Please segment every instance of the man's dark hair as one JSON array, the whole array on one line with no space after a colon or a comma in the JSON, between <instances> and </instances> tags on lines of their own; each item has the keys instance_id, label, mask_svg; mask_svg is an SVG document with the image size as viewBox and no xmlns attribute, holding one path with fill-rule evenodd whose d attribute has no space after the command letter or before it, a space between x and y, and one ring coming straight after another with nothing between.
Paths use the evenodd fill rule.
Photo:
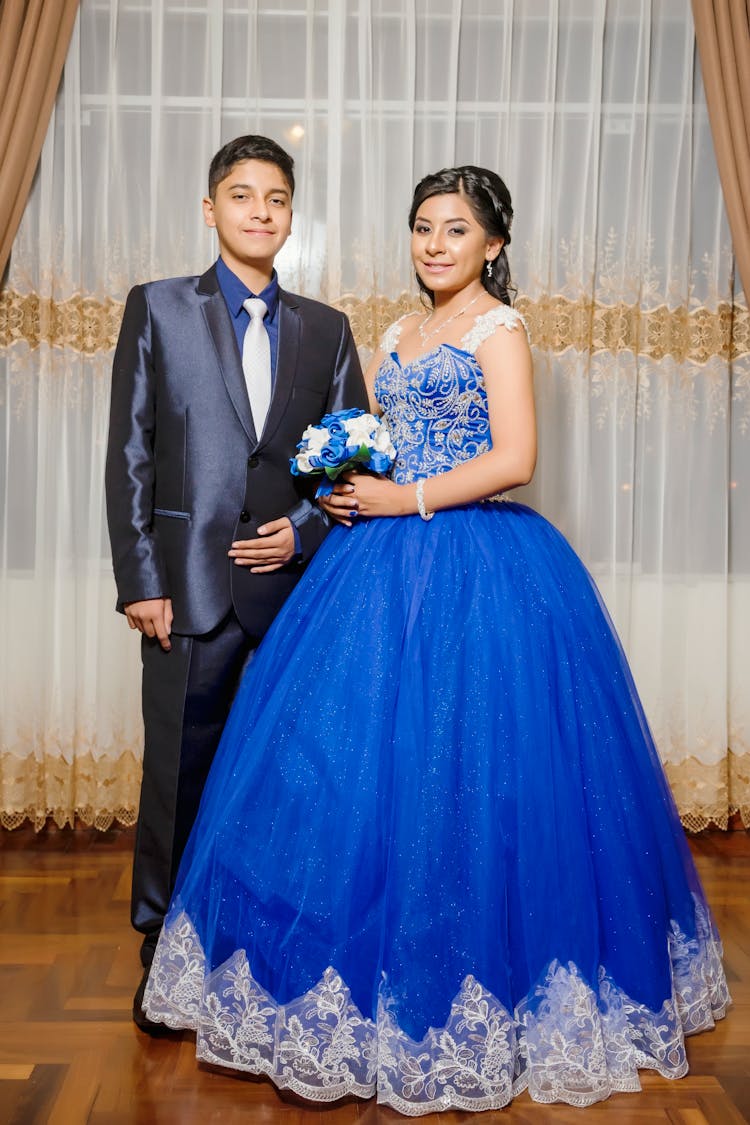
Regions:
<instances>
[{"instance_id":1,"label":"man's dark hair","mask_svg":"<svg viewBox=\"0 0 750 1125\"><path fill-rule=\"evenodd\" d=\"M211 162L208 179L208 190L211 200L215 199L215 194L218 184L229 175L236 164L249 160L260 160L277 166L286 180L292 195L295 187L293 158L272 139L259 135L246 135L234 139L226 144L216 153Z\"/></svg>"}]
</instances>

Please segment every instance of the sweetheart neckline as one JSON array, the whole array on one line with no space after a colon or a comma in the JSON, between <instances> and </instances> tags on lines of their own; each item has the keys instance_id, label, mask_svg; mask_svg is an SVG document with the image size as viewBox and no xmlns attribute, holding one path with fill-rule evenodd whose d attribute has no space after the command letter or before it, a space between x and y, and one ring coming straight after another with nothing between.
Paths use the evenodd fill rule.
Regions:
<instances>
[{"instance_id":1,"label":"sweetheart neckline","mask_svg":"<svg viewBox=\"0 0 750 1125\"><path fill-rule=\"evenodd\" d=\"M418 355L411 360L403 361L399 355L397 350L392 350L389 354L391 358L395 360L399 367L402 371L431 355L435 354L444 348L470 358L477 362L475 354L457 346L446 343L440 343L434 347Z\"/></svg>"}]
</instances>

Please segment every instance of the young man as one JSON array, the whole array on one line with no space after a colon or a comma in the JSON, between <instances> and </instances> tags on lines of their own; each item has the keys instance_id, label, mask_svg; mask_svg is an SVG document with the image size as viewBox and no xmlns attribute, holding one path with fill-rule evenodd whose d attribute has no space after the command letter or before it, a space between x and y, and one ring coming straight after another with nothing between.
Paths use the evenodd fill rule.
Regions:
<instances>
[{"instance_id":1,"label":"young man","mask_svg":"<svg viewBox=\"0 0 750 1125\"><path fill-rule=\"evenodd\" d=\"M304 429L329 410L366 405L366 394L348 321L342 313L279 288L273 260L292 231L293 159L273 141L251 134L228 143L213 158L203 210L206 223L217 230L220 258L205 274L136 285L128 297L114 361L106 482L107 510L119 607L132 628L142 632L144 748L143 777L135 850L131 917L134 927L145 935L140 956L147 972L202 790L243 666L329 528L325 516L312 501L314 487L289 472L289 462ZM134 1002L134 1019L145 1030L155 1030L140 1010L145 975Z\"/></svg>"}]
</instances>

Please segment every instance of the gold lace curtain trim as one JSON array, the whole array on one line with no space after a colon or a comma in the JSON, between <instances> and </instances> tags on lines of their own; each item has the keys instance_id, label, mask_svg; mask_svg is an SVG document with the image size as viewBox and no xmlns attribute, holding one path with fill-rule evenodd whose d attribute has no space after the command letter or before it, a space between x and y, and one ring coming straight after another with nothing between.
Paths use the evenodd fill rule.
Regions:
<instances>
[{"instance_id":1,"label":"gold lace curtain trim","mask_svg":"<svg viewBox=\"0 0 750 1125\"><path fill-rule=\"evenodd\" d=\"M558 354L569 349L588 353L629 351L658 361L670 355L675 361L703 364L716 357L728 361L750 354L750 313L743 307L722 303L714 312L704 307L668 309L665 305L650 310L622 303L611 305L556 296L543 296L536 300L520 297L516 305L527 321L532 342L539 349ZM43 343L56 348L68 348L86 355L114 349L125 304L116 300L77 296L60 301L6 289L0 293L0 347L22 342L34 349ZM395 299L379 296L361 299L348 295L333 303L349 315L357 344L374 350L388 325L405 313L421 306L413 295L405 293Z\"/></svg>"},{"instance_id":2,"label":"gold lace curtain trim","mask_svg":"<svg viewBox=\"0 0 750 1125\"><path fill-rule=\"evenodd\" d=\"M0 754L0 827L13 830L29 819L39 831L50 817L60 827L79 822L105 831L115 821L130 827L136 822L142 763L131 750L118 756L95 759L91 753L78 754L71 763L56 755L19 757L10 753ZM750 754L736 754L730 751L722 761L709 765L691 757L680 763L667 763L665 768L684 826L691 833L712 826L727 829L730 816L739 811L744 826L750 830Z\"/></svg>"},{"instance_id":3,"label":"gold lace curtain trim","mask_svg":"<svg viewBox=\"0 0 750 1125\"><path fill-rule=\"evenodd\" d=\"M688 832L697 832L712 825L726 830L730 816L739 812L744 827L750 830L750 754L738 754L728 750L727 756L717 763L707 764L692 756L678 763L665 762L665 771L677 805L683 825Z\"/></svg>"},{"instance_id":4,"label":"gold lace curtain trim","mask_svg":"<svg viewBox=\"0 0 750 1125\"><path fill-rule=\"evenodd\" d=\"M39 832L50 818L61 828L77 821L104 831L116 821L130 827L136 823L142 770L140 758L131 751L125 751L117 757L96 758L89 752L76 754L71 762L53 754L20 756L7 752L0 755L0 828L15 829L28 819Z\"/></svg>"}]
</instances>

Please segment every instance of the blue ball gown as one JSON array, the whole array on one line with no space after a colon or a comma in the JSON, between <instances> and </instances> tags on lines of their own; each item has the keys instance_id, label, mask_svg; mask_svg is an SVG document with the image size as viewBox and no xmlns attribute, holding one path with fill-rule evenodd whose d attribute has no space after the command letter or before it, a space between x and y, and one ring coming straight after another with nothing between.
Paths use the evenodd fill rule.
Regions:
<instances>
[{"instance_id":1,"label":"blue ball gown","mask_svg":"<svg viewBox=\"0 0 750 1125\"><path fill-rule=\"evenodd\" d=\"M196 1031L199 1059L271 1078L278 1086L323 1103L347 1094L376 1098L404 1114L499 1108L525 1088L536 1101L587 1105L615 1091L637 1090L639 1067L676 1079L687 1071L684 1035L714 1026L729 1002L719 941L628 666L593 581L561 534L533 510L506 501L474 503L433 516L369 519L332 530L246 670L209 778L150 974L143 1005L151 1019ZM460 348L442 345L406 365L397 358L398 323L389 330L375 388L398 453L392 477L401 483L440 473L490 447L487 401L476 349L492 332L518 329L520 316L505 306L479 317Z\"/></svg>"}]
</instances>

